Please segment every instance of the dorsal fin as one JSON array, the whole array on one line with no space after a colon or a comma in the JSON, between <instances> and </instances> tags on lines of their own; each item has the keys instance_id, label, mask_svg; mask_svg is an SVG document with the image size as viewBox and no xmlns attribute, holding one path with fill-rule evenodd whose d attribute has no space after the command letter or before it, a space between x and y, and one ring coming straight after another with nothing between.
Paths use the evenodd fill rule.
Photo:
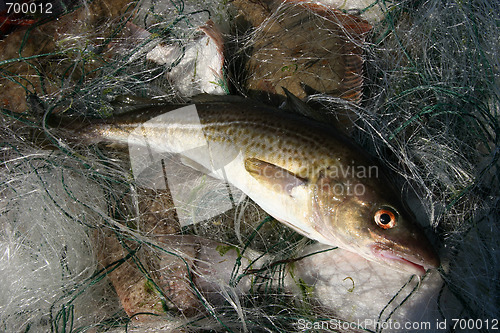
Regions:
<instances>
[{"instance_id":1,"label":"dorsal fin","mask_svg":"<svg viewBox=\"0 0 500 333\"><path fill-rule=\"evenodd\" d=\"M291 112L311 118L316 119L315 115L317 112L310 107L303 101L297 97L287 89L285 87L281 87L283 90L287 98L286 97L285 105L284 109Z\"/></svg>"}]
</instances>

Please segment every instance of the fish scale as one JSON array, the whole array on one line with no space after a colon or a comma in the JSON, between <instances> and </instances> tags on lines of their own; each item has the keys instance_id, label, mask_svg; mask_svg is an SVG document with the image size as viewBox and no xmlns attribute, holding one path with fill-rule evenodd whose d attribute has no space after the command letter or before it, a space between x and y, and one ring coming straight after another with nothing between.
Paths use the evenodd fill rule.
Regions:
<instances>
[{"instance_id":1,"label":"fish scale","mask_svg":"<svg viewBox=\"0 0 500 333\"><path fill-rule=\"evenodd\" d=\"M239 146L250 157L259 157L295 173L302 173L300 169L317 170L322 165L329 165L341 163L338 159L346 158L346 154L340 151L347 145L348 149L352 149L353 144L348 143L341 139L332 137L331 129L321 126L311 126L312 122L304 122L304 118L299 118L281 111L274 110L266 112L251 110L245 113L239 112L231 114L231 110L225 110L225 115L221 112L215 112L198 107L201 122L204 126L203 130L209 141L219 137ZM337 158L333 158L329 155L332 150L336 152ZM315 130L320 130L323 135L319 135ZM226 128L234 128L230 133ZM252 116L255 119L247 119ZM288 157L284 158L285 152ZM255 113L250 116L250 112Z\"/></svg>"}]
</instances>

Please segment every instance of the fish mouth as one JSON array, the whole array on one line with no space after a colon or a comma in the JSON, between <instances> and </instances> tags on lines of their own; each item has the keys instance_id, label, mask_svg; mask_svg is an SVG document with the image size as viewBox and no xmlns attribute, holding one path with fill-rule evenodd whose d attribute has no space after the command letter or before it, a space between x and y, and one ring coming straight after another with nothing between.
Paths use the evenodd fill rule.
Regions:
<instances>
[{"instance_id":1,"label":"fish mouth","mask_svg":"<svg viewBox=\"0 0 500 333\"><path fill-rule=\"evenodd\" d=\"M381 259L385 262L392 266L396 266L395 269L402 270L406 272L411 272L420 276L423 276L427 270L421 259L413 255L407 254L401 254L396 252L392 249L380 244L376 244L371 246L371 250L374 256Z\"/></svg>"}]
</instances>

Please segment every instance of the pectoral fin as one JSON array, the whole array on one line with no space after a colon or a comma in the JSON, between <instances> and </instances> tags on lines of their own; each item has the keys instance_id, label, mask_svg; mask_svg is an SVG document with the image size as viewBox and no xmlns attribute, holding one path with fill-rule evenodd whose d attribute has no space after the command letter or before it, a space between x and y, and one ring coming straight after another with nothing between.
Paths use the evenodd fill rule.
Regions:
<instances>
[{"instance_id":1,"label":"pectoral fin","mask_svg":"<svg viewBox=\"0 0 500 333\"><path fill-rule=\"evenodd\" d=\"M266 185L279 192L284 192L291 196L294 188L300 186L307 184L307 179L298 176L285 169L270 163L254 158L247 158L245 161L245 169L257 180L261 183Z\"/></svg>"}]
</instances>

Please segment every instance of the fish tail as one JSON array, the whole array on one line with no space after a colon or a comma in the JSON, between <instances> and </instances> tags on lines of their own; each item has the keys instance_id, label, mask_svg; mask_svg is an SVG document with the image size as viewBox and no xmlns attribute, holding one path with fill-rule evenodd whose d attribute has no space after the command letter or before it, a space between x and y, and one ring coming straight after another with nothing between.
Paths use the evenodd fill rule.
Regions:
<instances>
[{"instance_id":1,"label":"fish tail","mask_svg":"<svg viewBox=\"0 0 500 333\"><path fill-rule=\"evenodd\" d=\"M32 93L27 95L28 111L17 119L31 125L30 136L30 140L36 145L44 149L59 149L66 143L76 144L81 143L86 144L90 143L91 139L90 131L92 123L88 118L69 109L62 113L57 111L49 106L39 97Z\"/></svg>"}]
</instances>

